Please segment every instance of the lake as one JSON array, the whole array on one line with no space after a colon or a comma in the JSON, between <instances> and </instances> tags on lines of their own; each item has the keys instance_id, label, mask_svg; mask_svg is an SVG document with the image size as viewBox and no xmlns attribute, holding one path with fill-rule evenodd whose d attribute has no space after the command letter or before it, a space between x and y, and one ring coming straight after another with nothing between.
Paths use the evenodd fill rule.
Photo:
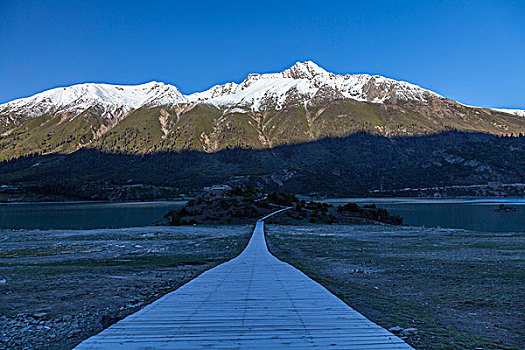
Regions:
<instances>
[{"instance_id":1,"label":"lake","mask_svg":"<svg viewBox=\"0 0 525 350\"><path fill-rule=\"evenodd\" d=\"M0 229L83 229L116 228L147 226L160 220L170 210L179 209L186 203L183 201L156 201L152 202L75 202L53 203L18 203L0 204ZM336 198L322 201L336 205L351 202L362 204L375 204L403 217L405 225L466 229L478 231L501 232L525 231L525 199L431 199L409 198ZM497 210L500 204L512 207L514 211L502 212Z\"/></svg>"},{"instance_id":2,"label":"lake","mask_svg":"<svg viewBox=\"0 0 525 350\"><path fill-rule=\"evenodd\" d=\"M84 229L133 227L150 225L162 219L167 212L174 209L180 209L187 202L181 201L156 201L152 202L72 202L52 203L0 203L0 229Z\"/></svg>"},{"instance_id":3,"label":"lake","mask_svg":"<svg viewBox=\"0 0 525 350\"><path fill-rule=\"evenodd\" d=\"M402 217L405 225L432 227L453 228L492 232L512 232L525 230L525 198L493 199L433 199L411 198L336 198L323 200L324 202L336 205L352 202L360 204L374 204ZM512 207L512 211L504 212L496 210L501 204Z\"/></svg>"}]
</instances>

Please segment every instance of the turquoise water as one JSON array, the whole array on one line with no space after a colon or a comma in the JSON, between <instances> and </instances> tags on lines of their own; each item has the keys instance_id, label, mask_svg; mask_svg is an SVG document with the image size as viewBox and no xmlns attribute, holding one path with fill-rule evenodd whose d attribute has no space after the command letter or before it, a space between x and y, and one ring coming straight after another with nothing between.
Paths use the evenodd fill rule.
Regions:
<instances>
[{"instance_id":1,"label":"turquoise water","mask_svg":"<svg viewBox=\"0 0 525 350\"><path fill-rule=\"evenodd\" d=\"M120 202L116 203L94 202L38 203L22 203L0 204L0 229L77 229L116 228L146 226L160 220L169 210L181 208L185 202L181 201L160 202ZM405 225L432 227L455 228L493 232L525 231L525 199L425 199L403 198L339 198L323 200L328 203L341 204L352 202L363 204L375 204L403 217ZM502 212L497 210L500 204L512 207L514 211Z\"/></svg>"},{"instance_id":2,"label":"turquoise water","mask_svg":"<svg viewBox=\"0 0 525 350\"><path fill-rule=\"evenodd\" d=\"M0 204L0 229L84 229L133 227L150 225L162 219L169 210L180 208L186 203L182 201L159 202L120 202L116 203L96 202L36 203L20 203Z\"/></svg>"},{"instance_id":3,"label":"turquoise water","mask_svg":"<svg viewBox=\"0 0 525 350\"><path fill-rule=\"evenodd\" d=\"M334 204L342 204L350 202L361 204L374 204L402 217L405 225L432 227L453 228L492 232L512 232L525 230L525 198L513 199L436 199L402 198L339 198L337 199L327 199L323 202ZM501 204L512 207L512 211L505 212L496 210Z\"/></svg>"}]
</instances>

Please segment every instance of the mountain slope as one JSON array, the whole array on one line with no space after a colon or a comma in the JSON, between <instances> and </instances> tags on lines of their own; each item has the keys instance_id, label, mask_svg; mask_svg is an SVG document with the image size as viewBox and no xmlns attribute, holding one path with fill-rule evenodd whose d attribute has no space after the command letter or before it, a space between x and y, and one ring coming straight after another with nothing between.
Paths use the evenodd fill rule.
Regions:
<instances>
[{"instance_id":1,"label":"mountain slope","mask_svg":"<svg viewBox=\"0 0 525 350\"><path fill-rule=\"evenodd\" d=\"M27 98L15 100L0 106L0 161L30 154L69 153L82 148L93 148L109 152L121 152L139 154L167 151L193 150L211 152L236 148L259 149L313 141L329 137L345 137L361 131L389 137L423 135L455 130L503 135L518 135L525 132L525 119L518 110L495 110L465 106L410 83L365 74L341 75L330 73L312 62L297 63L281 73L251 74L242 82L214 86L206 91L184 96L172 85L155 82L134 86L123 86L91 83L53 89Z\"/></svg>"},{"instance_id":2,"label":"mountain slope","mask_svg":"<svg viewBox=\"0 0 525 350\"><path fill-rule=\"evenodd\" d=\"M172 198L178 194L202 191L203 187L218 184L248 184L271 191L279 190L305 194L314 192L335 196L523 196L525 185L525 138L514 138L472 133L448 132L431 135L408 137L386 137L359 133L343 138L328 138L317 141L258 150L244 149L225 150L211 153L190 151L176 152L159 152L143 155L124 153L107 153L92 149L82 149L67 155L61 154L38 155L0 163L0 183L9 185L7 189L0 188L0 198L27 199L139 199Z\"/></svg>"}]
</instances>

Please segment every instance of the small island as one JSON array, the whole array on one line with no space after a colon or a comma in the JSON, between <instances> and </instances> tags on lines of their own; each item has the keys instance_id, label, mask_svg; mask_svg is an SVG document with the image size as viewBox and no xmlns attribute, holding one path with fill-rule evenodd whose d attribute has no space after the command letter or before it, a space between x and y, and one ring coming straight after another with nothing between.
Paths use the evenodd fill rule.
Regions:
<instances>
[{"instance_id":1,"label":"small island","mask_svg":"<svg viewBox=\"0 0 525 350\"><path fill-rule=\"evenodd\" d=\"M402 225L402 218L391 214L385 209L370 205L360 206L354 203L350 203L337 207L326 203L314 201L307 201L291 194L277 192L267 193L250 186L223 189L216 191L210 190L189 201L182 209L168 212L159 224L174 226L202 224L247 224L281 208L291 207L290 209L267 220L271 223L288 224L374 224L380 223L396 225Z\"/></svg>"}]
</instances>

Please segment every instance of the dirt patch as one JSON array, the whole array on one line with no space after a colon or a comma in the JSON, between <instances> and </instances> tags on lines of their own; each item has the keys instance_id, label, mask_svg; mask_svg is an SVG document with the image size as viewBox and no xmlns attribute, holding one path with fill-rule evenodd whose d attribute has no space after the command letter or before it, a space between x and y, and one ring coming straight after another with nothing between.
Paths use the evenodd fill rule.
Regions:
<instances>
[{"instance_id":1,"label":"dirt patch","mask_svg":"<svg viewBox=\"0 0 525 350\"><path fill-rule=\"evenodd\" d=\"M180 286L206 270L239 254L244 248L252 232L253 225L242 226L200 227L156 227L96 230L0 231L0 337L0 348L19 349L68 349Z\"/></svg>"},{"instance_id":2,"label":"dirt patch","mask_svg":"<svg viewBox=\"0 0 525 350\"><path fill-rule=\"evenodd\" d=\"M369 225L365 226L335 225L301 226L266 225L270 250L279 258L292 264L323 285L365 316L384 327L396 332L415 348L422 349L520 349L525 343L525 332L523 328L523 315L525 311L525 268L525 233L483 233L467 231Z\"/></svg>"}]
</instances>

